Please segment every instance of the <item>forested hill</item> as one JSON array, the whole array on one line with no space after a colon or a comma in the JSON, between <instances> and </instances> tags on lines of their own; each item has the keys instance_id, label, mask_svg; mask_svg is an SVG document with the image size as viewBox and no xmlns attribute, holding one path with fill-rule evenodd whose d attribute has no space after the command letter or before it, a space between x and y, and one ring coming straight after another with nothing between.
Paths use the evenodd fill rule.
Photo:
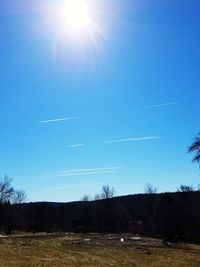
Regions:
<instances>
[{"instance_id":1,"label":"forested hill","mask_svg":"<svg viewBox=\"0 0 200 267\"><path fill-rule=\"evenodd\" d=\"M147 235L176 238L181 240L200 241L200 191L194 192L184 192L153 194L142 194L117 197L93 201L82 201L66 203L43 202L29 203L17 205L1 204L0 209L0 222L1 230L8 234L15 230L35 232L98 232L105 232L109 233L116 232L132 232Z\"/></svg>"}]
</instances>

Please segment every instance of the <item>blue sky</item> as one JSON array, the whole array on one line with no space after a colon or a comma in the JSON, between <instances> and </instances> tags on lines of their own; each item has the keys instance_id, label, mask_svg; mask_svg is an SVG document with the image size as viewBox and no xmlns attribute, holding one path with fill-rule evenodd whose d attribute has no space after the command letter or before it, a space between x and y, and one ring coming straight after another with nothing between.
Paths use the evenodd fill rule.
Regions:
<instances>
[{"instance_id":1,"label":"blue sky","mask_svg":"<svg viewBox=\"0 0 200 267\"><path fill-rule=\"evenodd\" d=\"M13 186L26 190L29 201L65 201L78 200L86 193L92 195L100 191L103 184L109 184L115 188L117 195L123 195L144 192L145 183L150 182L158 187L159 191L174 191L181 184L200 184L198 166L191 163L192 155L187 155L187 148L200 129L198 122L200 90L199 72L200 68L200 34L199 0L192 1L124 0L93 0L94 8L92 15L101 30L100 32L94 32L94 41L86 33L82 40L72 33L56 41L57 26L48 20L48 13L42 12L39 8L41 4L45 5L48 1L0 0L0 119L1 123L0 144L0 176L6 173L13 178ZM60 0L51 1L55 5L60 5Z\"/></svg>"}]
</instances>

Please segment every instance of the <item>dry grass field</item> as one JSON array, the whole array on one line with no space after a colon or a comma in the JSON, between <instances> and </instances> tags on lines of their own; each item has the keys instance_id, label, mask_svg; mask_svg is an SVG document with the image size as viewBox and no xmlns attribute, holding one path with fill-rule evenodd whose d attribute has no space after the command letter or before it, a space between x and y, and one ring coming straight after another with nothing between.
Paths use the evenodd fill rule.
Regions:
<instances>
[{"instance_id":1,"label":"dry grass field","mask_svg":"<svg viewBox=\"0 0 200 267\"><path fill-rule=\"evenodd\" d=\"M169 247L165 247L159 239L141 238L143 239L137 241L131 239L131 235L121 235L121 236L115 235L112 236L92 234L88 235L75 235L71 234L59 235L36 234L34 235L21 235L9 237L0 237L0 267L75 267L107 267L111 266L144 267L152 266L153 267L200 267L200 245L184 244L173 245ZM119 242L122 236L124 238L124 242Z\"/></svg>"}]
</instances>

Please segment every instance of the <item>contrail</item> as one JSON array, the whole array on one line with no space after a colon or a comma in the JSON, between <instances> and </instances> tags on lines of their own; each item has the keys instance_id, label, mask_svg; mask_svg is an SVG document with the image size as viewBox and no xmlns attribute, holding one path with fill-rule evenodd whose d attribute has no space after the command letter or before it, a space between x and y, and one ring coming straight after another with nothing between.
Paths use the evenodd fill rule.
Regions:
<instances>
[{"instance_id":1,"label":"contrail","mask_svg":"<svg viewBox=\"0 0 200 267\"><path fill-rule=\"evenodd\" d=\"M106 167L102 168L97 168L83 169L79 169L69 170L63 171L54 175L48 176L52 178L56 177L60 177L77 176L93 175L96 174L106 174L115 173L117 170L123 168L121 167Z\"/></svg>"},{"instance_id":2,"label":"contrail","mask_svg":"<svg viewBox=\"0 0 200 267\"><path fill-rule=\"evenodd\" d=\"M114 170L123 168L118 166L116 167L111 167L95 168L84 169L80 169L68 170L62 172L64 173L70 173L85 172L97 171L101 171Z\"/></svg>"},{"instance_id":3,"label":"contrail","mask_svg":"<svg viewBox=\"0 0 200 267\"><path fill-rule=\"evenodd\" d=\"M104 174L115 173L115 171L113 170L109 170L105 171L99 171L83 172L76 172L72 173L74 172L68 173L58 174L54 176L51 177L61 177L76 176L82 176L87 175L100 174Z\"/></svg>"},{"instance_id":4,"label":"contrail","mask_svg":"<svg viewBox=\"0 0 200 267\"><path fill-rule=\"evenodd\" d=\"M162 137L158 136L148 136L144 137L137 137L122 139L112 140L108 140L104 142L108 144L115 143L127 142L136 141L141 141L152 140L159 139Z\"/></svg>"},{"instance_id":5,"label":"contrail","mask_svg":"<svg viewBox=\"0 0 200 267\"><path fill-rule=\"evenodd\" d=\"M80 118L76 116L72 116L72 117L59 118L55 119L45 120L41 121L41 123L50 123L64 121L76 119Z\"/></svg>"},{"instance_id":6,"label":"contrail","mask_svg":"<svg viewBox=\"0 0 200 267\"><path fill-rule=\"evenodd\" d=\"M152 105L144 106L143 109L147 109L161 107L173 105L176 105L178 103L176 102L166 102L168 103L164 103Z\"/></svg>"},{"instance_id":7,"label":"contrail","mask_svg":"<svg viewBox=\"0 0 200 267\"><path fill-rule=\"evenodd\" d=\"M85 144L72 144L74 145L69 145L66 147L71 148L76 148L85 146Z\"/></svg>"}]
</instances>

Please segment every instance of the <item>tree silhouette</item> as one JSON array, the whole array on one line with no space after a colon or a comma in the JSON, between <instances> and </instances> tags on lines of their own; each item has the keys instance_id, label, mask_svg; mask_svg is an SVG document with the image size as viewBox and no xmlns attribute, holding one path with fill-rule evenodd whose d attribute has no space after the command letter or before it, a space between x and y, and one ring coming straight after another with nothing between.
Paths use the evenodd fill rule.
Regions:
<instances>
[{"instance_id":1,"label":"tree silhouette","mask_svg":"<svg viewBox=\"0 0 200 267\"><path fill-rule=\"evenodd\" d=\"M85 194L81 199L81 201L90 201L90 199L91 199L89 195Z\"/></svg>"},{"instance_id":2,"label":"tree silhouette","mask_svg":"<svg viewBox=\"0 0 200 267\"><path fill-rule=\"evenodd\" d=\"M109 186L110 185L103 185L101 193L101 199L106 199L113 198L114 196L114 192L115 192L114 188Z\"/></svg>"},{"instance_id":3,"label":"tree silhouette","mask_svg":"<svg viewBox=\"0 0 200 267\"><path fill-rule=\"evenodd\" d=\"M94 196L94 200L100 200L101 198L100 194L96 193Z\"/></svg>"},{"instance_id":4,"label":"tree silhouette","mask_svg":"<svg viewBox=\"0 0 200 267\"><path fill-rule=\"evenodd\" d=\"M181 185L179 186L181 187L177 188L177 192L194 192L195 191L195 187L192 185Z\"/></svg>"},{"instance_id":5,"label":"tree silhouette","mask_svg":"<svg viewBox=\"0 0 200 267\"><path fill-rule=\"evenodd\" d=\"M200 133L198 133L197 137L193 140L192 144L189 146L188 151L189 153L193 153L194 152L196 154L193 159L193 160L191 161L196 162L200 165Z\"/></svg>"},{"instance_id":6,"label":"tree silhouette","mask_svg":"<svg viewBox=\"0 0 200 267\"><path fill-rule=\"evenodd\" d=\"M115 190L114 188L109 186L110 185L103 185L101 190L100 194L96 193L94 196L94 200L107 199L113 198L115 194Z\"/></svg>"},{"instance_id":7,"label":"tree silhouette","mask_svg":"<svg viewBox=\"0 0 200 267\"><path fill-rule=\"evenodd\" d=\"M6 174L3 179L0 180L0 203L5 203L10 200L14 192L14 188L11 185L11 181L12 181Z\"/></svg>"},{"instance_id":8,"label":"tree silhouette","mask_svg":"<svg viewBox=\"0 0 200 267\"><path fill-rule=\"evenodd\" d=\"M145 193L148 194L153 194L157 193L158 190L156 186L155 188L151 183L147 183L145 187Z\"/></svg>"},{"instance_id":9,"label":"tree silhouette","mask_svg":"<svg viewBox=\"0 0 200 267\"><path fill-rule=\"evenodd\" d=\"M12 204L18 204L23 203L26 199L26 195L25 191L21 190L16 190L12 187L11 182L12 184L12 179L10 179L6 174L3 179L1 177L0 182L0 203L3 204L7 202L9 202Z\"/></svg>"},{"instance_id":10,"label":"tree silhouette","mask_svg":"<svg viewBox=\"0 0 200 267\"><path fill-rule=\"evenodd\" d=\"M26 202L27 197L25 191L23 190L14 190L13 194L11 198L11 204L20 204L24 202L25 200Z\"/></svg>"}]
</instances>

